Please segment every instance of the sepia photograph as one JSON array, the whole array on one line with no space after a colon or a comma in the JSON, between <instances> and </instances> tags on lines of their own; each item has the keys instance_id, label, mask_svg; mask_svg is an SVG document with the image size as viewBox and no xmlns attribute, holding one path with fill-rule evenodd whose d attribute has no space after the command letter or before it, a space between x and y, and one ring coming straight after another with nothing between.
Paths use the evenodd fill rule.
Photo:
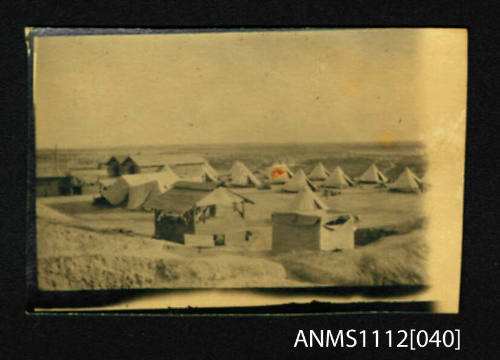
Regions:
<instances>
[{"instance_id":1,"label":"sepia photograph","mask_svg":"<svg viewBox=\"0 0 500 360\"><path fill-rule=\"evenodd\" d=\"M156 30L26 28L27 54L30 66L31 96L30 104L33 152L30 162L30 204L32 212L27 272L37 290L51 295L116 290L145 290L143 295L101 309L129 309L260 306L317 301L340 303L380 301L431 302L433 312L457 313L460 286L467 77L467 33L466 29L398 28L344 29L254 29ZM373 298L363 292L376 289L378 296ZM52 308L38 304L39 311Z\"/></svg>"}]
</instances>

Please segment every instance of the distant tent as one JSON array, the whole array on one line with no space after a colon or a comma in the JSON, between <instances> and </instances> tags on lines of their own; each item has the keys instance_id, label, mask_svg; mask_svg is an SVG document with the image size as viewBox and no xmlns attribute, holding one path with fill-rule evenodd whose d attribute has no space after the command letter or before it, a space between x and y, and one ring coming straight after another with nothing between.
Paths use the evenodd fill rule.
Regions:
<instances>
[{"instance_id":1,"label":"distant tent","mask_svg":"<svg viewBox=\"0 0 500 360\"><path fill-rule=\"evenodd\" d=\"M207 162L204 165L203 169L205 172L205 176L207 181L210 181L217 182L219 176L217 171Z\"/></svg>"},{"instance_id":2,"label":"distant tent","mask_svg":"<svg viewBox=\"0 0 500 360\"><path fill-rule=\"evenodd\" d=\"M268 172L268 176L272 184L283 184L287 182L287 180L288 180L294 176L293 174L286 164L282 163L275 163L269 168Z\"/></svg>"},{"instance_id":3,"label":"distant tent","mask_svg":"<svg viewBox=\"0 0 500 360\"><path fill-rule=\"evenodd\" d=\"M112 205L118 205L126 201L126 207L129 209L139 209L149 199L163 193L171 187L171 185L178 181L178 177L170 168L166 167L164 171L152 173L137 174L129 175L123 175L112 184L102 188L101 193Z\"/></svg>"},{"instance_id":4,"label":"distant tent","mask_svg":"<svg viewBox=\"0 0 500 360\"><path fill-rule=\"evenodd\" d=\"M297 195L290 204L290 205L288 210L298 212L308 212L320 210L324 210L328 209L327 205L314 193L313 193L309 187L304 187Z\"/></svg>"},{"instance_id":5,"label":"distant tent","mask_svg":"<svg viewBox=\"0 0 500 360\"><path fill-rule=\"evenodd\" d=\"M330 174L328 170L323 166L322 162L318 162L318 163L309 175L309 179L314 180L325 180Z\"/></svg>"},{"instance_id":6,"label":"distant tent","mask_svg":"<svg viewBox=\"0 0 500 360\"><path fill-rule=\"evenodd\" d=\"M312 183L307 177L302 169L300 169L295 175L293 178L289 179L286 183L283 188L283 191L288 192L299 192L302 188L307 187L314 191L318 190L317 189L317 186Z\"/></svg>"},{"instance_id":7,"label":"distant tent","mask_svg":"<svg viewBox=\"0 0 500 360\"><path fill-rule=\"evenodd\" d=\"M419 178L407 167L406 167L393 184L388 188L392 191L407 192L421 192L423 189L423 181Z\"/></svg>"},{"instance_id":8,"label":"distant tent","mask_svg":"<svg viewBox=\"0 0 500 360\"><path fill-rule=\"evenodd\" d=\"M325 187L340 188L345 188L354 185L352 180L344 173L343 169L339 166L337 166L331 173L324 183L321 185Z\"/></svg>"},{"instance_id":9,"label":"distant tent","mask_svg":"<svg viewBox=\"0 0 500 360\"><path fill-rule=\"evenodd\" d=\"M242 162L236 161L233 166L231 170L231 180L230 184L233 186L244 187L250 187L254 186L257 187L261 186L261 182L257 178Z\"/></svg>"},{"instance_id":10,"label":"distant tent","mask_svg":"<svg viewBox=\"0 0 500 360\"><path fill-rule=\"evenodd\" d=\"M388 180L386 176L378 169L374 163L362 174L362 176L358 178L358 181L364 183L384 183L388 182Z\"/></svg>"}]
</instances>

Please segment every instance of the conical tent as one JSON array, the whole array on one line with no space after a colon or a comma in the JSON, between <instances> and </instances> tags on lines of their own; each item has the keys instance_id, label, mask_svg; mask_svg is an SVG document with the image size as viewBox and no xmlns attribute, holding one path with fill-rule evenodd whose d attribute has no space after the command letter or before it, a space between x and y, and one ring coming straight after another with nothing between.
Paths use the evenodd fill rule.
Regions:
<instances>
[{"instance_id":1,"label":"conical tent","mask_svg":"<svg viewBox=\"0 0 500 360\"><path fill-rule=\"evenodd\" d=\"M407 192L420 192L423 188L423 184L422 180L417 177L407 166L397 179L391 186L390 189L394 191Z\"/></svg>"},{"instance_id":2,"label":"conical tent","mask_svg":"<svg viewBox=\"0 0 500 360\"><path fill-rule=\"evenodd\" d=\"M378 169L374 163L362 174L362 175L358 180L359 182L370 183L384 183L388 181L387 177Z\"/></svg>"},{"instance_id":3,"label":"conical tent","mask_svg":"<svg viewBox=\"0 0 500 360\"><path fill-rule=\"evenodd\" d=\"M257 187L261 186L261 182L257 178L242 162L236 161L233 166L231 170L231 185L241 187L249 187L253 186Z\"/></svg>"},{"instance_id":4,"label":"conical tent","mask_svg":"<svg viewBox=\"0 0 500 360\"><path fill-rule=\"evenodd\" d=\"M282 163L275 163L269 168L268 172L268 176L272 184L283 184L287 182L288 180L294 176L293 174L286 164Z\"/></svg>"},{"instance_id":5,"label":"conical tent","mask_svg":"<svg viewBox=\"0 0 500 360\"><path fill-rule=\"evenodd\" d=\"M297 195L290 204L290 210L298 212L307 212L320 210L324 210L328 209L327 205L314 193L313 193L309 187L304 187Z\"/></svg>"},{"instance_id":6,"label":"conical tent","mask_svg":"<svg viewBox=\"0 0 500 360\"><path fill-rule=\"evenodd\" d=\"M299 192L302 188L307 187L314 191L318 190L317 189L317 186L312 183L307 177L302 169L300 169L295 175L294 177L287 182L284 186L282 190L286 192Z\"/></svg>"},{"instance_id":7,"label":"conical tent","mask_svg":"<svg viewBox=\"0 0 500 360\"><path fill-rule=\"evenodd\" d=\"M218 180L218 176L219 176L216 170L207 162L204 165L204 170L206 174L207 179L210 181L217 182Z\"/></svg>"},{"instance_id":8,"label":"conical tent","mask_svg":"<svg viewBox=\"0 0 500 360\"><path fill-rule=\"evenodd\" d=\"M309 175L309 179L314 180L325 180L330 174L328 170L323 166L322 162L319 162L314 168Z\"/></svg>"},{"instance_id":9,"label":"conical tent","mask_svg":"<svg viewBox=\"0 0 500 360\"><path fill-rule=\"evenodd\" d=\"M326 187L339 188L345 188L351 186L353 186L353 181L344 173L343 169L339 166L337 166L332 172L330 175L322 185L322 186Z\"/></svg>"}]
</instances>

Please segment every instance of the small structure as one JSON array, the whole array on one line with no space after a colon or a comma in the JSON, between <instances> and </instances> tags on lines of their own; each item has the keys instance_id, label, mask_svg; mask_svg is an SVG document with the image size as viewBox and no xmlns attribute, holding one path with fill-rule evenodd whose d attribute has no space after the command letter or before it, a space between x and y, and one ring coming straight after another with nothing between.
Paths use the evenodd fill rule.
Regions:
<instances>
[{"instance_id":1,"label":"small structure","mask_svg":"<svg viewBox=\"0 0 500 360\"><path fill-rule=\"evenodd\" d=\"M106 169L78 169L76 170L72 169L71 171L73 195L87 194L91 194L98 193L100 189L100 181L105 179L109 179L116 180L115 178L110 178Z\"/></svg>"},{"instance_id":2,"label":"small structure","mask_svg":"<svg viewBox=\"0 0 500 360\"><path fill-rule=\"evenodd\" d=\"M284 184L295 175L291 171L286 164L278 162L279 163L274 163L268 170L268 175L267 175L269 179L271 184Z\"/></svg>"},{"instance_id":3,"label":"small structure","mask_svg":"<svg viewBox=\"0 0 500 360\"><path fill-rule=\"evenodd\" d=\"M337 215L325 213L276 212L272 214L272 251L283 252L297 250L330 250L353 249L354 245L355 219L350 215Z\"/></svg>"},{"instance_id":4,"label":"small structure","mask_svg":"<svg viewBox=\"0 0 500 360\"><path fill-rule=\"evenodd\" d=\"M373 162L370 166L358 179L359 182L362 183L383 184L388 182L388 178L378 169L374 163Z\"/></svg>"},{"instance_id":5,"label":"small structure","mask_svg":"<svg viewBox=\"0 0 500 360\"><path fill-rule=\"evenodd\" d=\"M282 252L297 250L325 250L348 249L354 248L354 244L355 218L350 215L340 215L329 212L327 205L322 202L316 194L307 187L302 190L290 204L288 211L276 212L272 213L272 247L273 251Z\"/></svg>"},{"instance_id":6,"label":"small structure","mask_svg":"<svg viewBox=\"0 0 500 360\"><path fill-rule=\"evenodd\" d=\"M294 192L294 193L298 192L305 187L306 187L310 188L313 192L317 190L317 186L310 181L307 177L302 169L299 169L293 178L289 179L284 185L282 190L285 192Z\"/></svg>"},{"instance_id":7,"label":"small structure","mask_svg":"<svg viewBox=\"0 0 500 360\"><path fill-rule=\"evenodd\" d=\"M72 180L71 176L67 170L58 166L37 166L35 175L36 177L36 197L43 197L52 196L71 195L72 193Z\"/></svg>"},{"instance_id":8,"label":"small structure","mask_svg":"<svg viewBox=\"0 0 500 360\"><path fill-rule=\"evenodd\" d=\"M101 195L111 204L116 206L125 203L128 209L140 209L148 199L163 193L171 187L179 179L173 171L167 167L162 172L127 175L123 175L111 184L103 184L101 191Z\"/></svg>"},{"instance_id":9,"label":"small structure","mask_svg":"<svg viewBox=\"0 0 500 360\"><path fill-rule=\"evenodd\" d=\"M419 193L424 190L424 185L423 181L419 178L407 167L406 167L393 184L389 188L390 191L396 192Z\"/></svg>"},{"instance_id":10,"label":"small structure","mask_svg":"<svg viewBox=\"0 0 500 360\"><path fill-rule=\"evenodd\" d=\"M121 169L121 165L128 157L129 156L116 155L112 155L108 161L104 163L107 169L108 176L112 177L116 177L122 175Z\"/></svg>"},{"instance_id":11,"label":"small structure","mask_svg":"<svg viewBox=\"0 0 500 360\"><path fill-rule=\"evenodd\" d=\"M323 187L332 188L346 188L354 185L353 181L344 173L343 169L339 166L337 166L322 185Z\"/></svg>"},{"instance_id":12,"label":"small structure","mask_svg":"<svg viewBox=\"0 0 500 360\"><path fill-rule=\"evenodd\" d=\"M312 180L325 180L330 174L330 172L326 169L322 163L323 162L318 162L318 163L314 168L309 175L309 179Z\"/></svg>"},{"instance_id":13,"label":"small structure","mask_svg":"<svg viewBox=\"0 0 500 360\"><path fill-rule=\"evenodd\" d=\"M246 239L245 218L245 204L254 202L246 198L214 183L203 183L180 181L165 193L148 201L145 206L154 210L155 230L154 236L186 245L200 243L206 244L207 235L211 237L215 243L222 244L227 237L236 238ZM198 236L201 240L197 241Z\"/></svg>"},{"instance_id":14,"label":"small structure","mask_svg":"<svg viewBox=\"0 0 500 360\"><path fill-rule=\"evenodd\" d=\"M187 180L197 181L201 182L210 181L218 181L218 174L208 163L204 158L192 155L166 155L162 154L154 155L145 155L139 154L131 156L112 156L106 163L109 176L115 176L144 173L159 172L164 171L168 166L180 177Z\"/></svg>"},{"instance_id":15,"label":"small structure","mask_svg":"<svg viewBox=\"0 0 500 360\"><path fill-rule=\"evenodd\" d=\"M202 182L217 182L219 176L217 172L209 163L205 158L196 155L182 154L169 154L162 157L166 164L171 167L174 172L183 180L187 181Z\"/></svg>"},{"instance_id":16,"label":"small structure","mask_svg":"<svg viewBox=\"0 0 500 360\"><path fill-rule=\"evenodd\" d=\"M230 181L231 186L238 187L260 187L261 183L259 179L240 161L236 161L231 168Z\"/></svg>"},{"instance_id":17,"label":"small structure","mask_svg":"<svg viewBox=\"0 0 500 360\"><path fill-rule=\"evenodd\" d=\"M134 156L127 156L120 165L120 175L130 174L134 174L155 172L159 172L165 170L166 164L160 156L132 155Z\"/></svg>"}]
</instances>

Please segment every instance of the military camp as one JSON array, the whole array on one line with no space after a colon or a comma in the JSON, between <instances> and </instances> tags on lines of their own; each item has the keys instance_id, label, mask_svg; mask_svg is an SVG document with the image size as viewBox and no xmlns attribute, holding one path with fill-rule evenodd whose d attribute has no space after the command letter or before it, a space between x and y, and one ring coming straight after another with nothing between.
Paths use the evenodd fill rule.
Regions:
<instances>
[{"instance_id":1,"label":"military camp","mask_svg":"<svg viewBox=\"0 0 500 360\"><path fill-rule=\"evenodd\" d=\"M140 286L171 287L212 286L259 286L266 284L301 286L310 282L309 277L322 278L317 272L334 271L335 267L304 268L305 259L317 256L331 256L354 267L356 255L380 251L381 260L387 251L382 246L394 236L402 236L412 249L420 243L419 233L424 225L424 217L419 205L425 194L422 180L416 174L424 173L423 163L413 161L414 156L401 153L391 159L347 157L336 151L326 155L305 149L297 157L284 156L273 148L256 147L252 153L265 152L260 156L246 154L248 148L224 149L217 147L192 147L190 152L179 152L143 149L114 154L93 152L75 157L58 149L57 160L52 151L40 159L35 170L38 221L44 225L39 235L42 258L59 241L79 242L73 249L85 248L88 254L109 253L124 259L132 255L124 271L152 279L146 284L143 280ZM66 273L50 272L42 262L42 285L49 289L88 288L82 280L68 282ZM92 273L85 275L70 261L66 263L71 272L110 285L101 277ZM82 244L79 240L88 236L90 240ZM119 278L114 275L110 277L119 284ZM395 180L391 182L385 173L390 174ZM157 268L150 274L146 269ZM400 159L406 160L398 166Z\"/></svg>"}]
</instances>

